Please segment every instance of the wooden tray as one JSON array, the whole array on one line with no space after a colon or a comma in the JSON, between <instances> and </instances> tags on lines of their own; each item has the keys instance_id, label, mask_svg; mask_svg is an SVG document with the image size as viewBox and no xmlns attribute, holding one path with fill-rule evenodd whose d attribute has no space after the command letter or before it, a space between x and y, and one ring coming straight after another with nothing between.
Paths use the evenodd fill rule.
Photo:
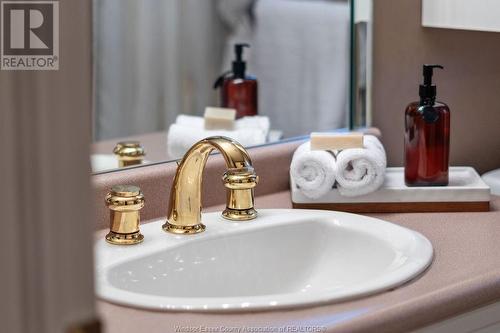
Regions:
<instances>
[{"instance_id":1,"label":"wooden tray","mask_svg":"<svg viewBox=\"0 0 500 333\"><path fill-rule=\"evenodd\" d=\"M293 207L305 209L323 209L360 213L416 212L472 212L489 211L490 189L472 167L450 167L450 186L438 187L407 187L404 183L404 168L388 168L383 186L378 191L358 197L343 197L336 188L323 196L314 200L308 198L301 193L291 177L291 194Z\"/></svg>"}]
</instances>

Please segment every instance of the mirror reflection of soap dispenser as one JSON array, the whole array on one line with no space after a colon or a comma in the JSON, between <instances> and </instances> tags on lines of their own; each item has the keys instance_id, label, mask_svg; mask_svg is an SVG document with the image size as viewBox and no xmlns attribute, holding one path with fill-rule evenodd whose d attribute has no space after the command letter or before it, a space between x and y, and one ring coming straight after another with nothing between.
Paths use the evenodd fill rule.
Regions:
<instances>
[{"instance_id":1,"label":"mirror reflection of soap dispenser","mask_svg":"<svg viewBox=\"0 0 500 333\"><path fill-rule=\"evenodd\" d=\"M246 116L254 116L258 114L258 83L255 77L246 74L246 63L243 59L243 49L251 46L248 44L235 44L234 47L235 55L236 59L232 62L232 70L221 75L214 84L214 89L220 88L220 101L221 107L237 109L236 117L239 118Z\"/></svg>"},{"instance_id":2,"label":"mirror reflection of soap dispenser","mask_svg":"<svg viewBox=\"0 0 500 333\"><path fill-rule=\"evenodd\" d=\"M423 71L424 81L419 88L420 101L411 103L407 106L405 114L405 181L407 186L443 186L448 185L449 153L450 131L450 111L448 106L441 102L436 101L436 85L432 84L433 69L437 68L444 69L439 65L423 65Z\"/></svg>"}]
</instances>

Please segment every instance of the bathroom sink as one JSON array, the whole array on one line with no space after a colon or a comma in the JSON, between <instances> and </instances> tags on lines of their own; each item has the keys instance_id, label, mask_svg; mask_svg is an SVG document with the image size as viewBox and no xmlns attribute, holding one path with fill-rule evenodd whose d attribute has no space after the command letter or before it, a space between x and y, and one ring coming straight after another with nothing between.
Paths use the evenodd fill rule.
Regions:
<instances>
[{"instance_id":1,"label":"bathroom sink","mask_svg":"<svg viewBox=\"0 0 500 333\"><path fill-rule=\"evenodd\" d=\"M91 166L92 172L100 172L119 168L119 164L117 158L114 154L92 154L90 158L91 160Z\"/></svg>"},{"instance_id":2,"label":"bathroom sink","mask_svg":"<svg viewBox=\"0 0 500 333\"><path fill-rule=\"evenodd\" d=\"M337 302L353 298L361 297L394 288L418 276L432 262L433 252L431 243L419 233L375 218L340 212L309 210L273 209L259 211L258 219L237 223L225 220L220 213L203 214L202 220L206 227L206 232L193 235L176 235L167 233L162 230L163 219L143 225L144 243L131 246L115 246L100 240L95 245L97 294L101 299L124 305L155 310L211 311L260 310Z\"/></svg>"},{"instance_id":3,"label":"bathroom sink","mask_svg":"<svg viewBox=\"0 0 500 333\"><path fill-rule=\"evenodd\" d=\"M90 156L91 168L92 172L100 172L117 169L120 167L116 155L112 154L93 154ZM145 160L140 164L146 164L150 163L150 161Z\"/></svg>"},{"instance_id":4,"label":"bathroom sink","mask_svg":"<svg viewBox=\"0 0 500 333\"><path fill-rule=\"evenodd\" d=\"M491 190L491 194L495 195L500 196L500 169L496 169L486 173L481 176L483 177L481 177L485 183L489 186Z\"/></svg>"}]
</instances>

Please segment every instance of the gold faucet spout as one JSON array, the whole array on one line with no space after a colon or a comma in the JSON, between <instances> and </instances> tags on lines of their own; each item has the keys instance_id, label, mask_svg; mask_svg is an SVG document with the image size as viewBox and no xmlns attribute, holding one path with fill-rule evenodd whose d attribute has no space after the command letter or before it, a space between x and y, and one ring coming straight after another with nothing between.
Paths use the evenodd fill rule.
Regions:
<instances>
[{"instance_id":1,"label":"gold faucet spout","mask_svg":"<svg viewBox=\"0 0 500 333\"><path fill-rule=\"evenodd\" d=\"M218 136L204 139L194 144L184 156L178 167L171 190L167 221L163 226L164 231L180 234L188 234L201 232L206 228L201 222L201 208L202 176L208 157L215 148L222 154L228 169L223 176L224 185L227 189L227 204L222 216L227 219L237 221L249 220L255 218L257 214L254 208L254 195L253 190L259 180L252 166L251 160L246 150L238 143L228 138Z\"/></svg>"}]
</instances>

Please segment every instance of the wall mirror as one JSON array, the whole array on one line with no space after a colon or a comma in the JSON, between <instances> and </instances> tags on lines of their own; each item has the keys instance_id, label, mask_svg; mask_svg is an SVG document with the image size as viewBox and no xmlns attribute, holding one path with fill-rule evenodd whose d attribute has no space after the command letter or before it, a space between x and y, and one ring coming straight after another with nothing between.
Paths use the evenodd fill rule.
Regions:
<instances>
[{"instance_id":1,"label":"wall mirror","mask_svg":"<svg viewBox=\"0 0 500 333\"><path fill-rule=\"evenodd\" d=\"M366 60L365 44L355 41L359 36L366 38L366 20L354 18L355 14L368 16L365 1L331 0L93 0L94 74L94 97L92 163L94 173L107 172L142 160L143 164L170 161L181 157L189 146L203 137L218 133L204 128L203 116L206 108L224 106L219 89L214 89L215 80L231 69L235 56L235 43L247 43L250 47L244 49L243 59L246 63L246 74L253 76L258 81L257 116L237 119L235 129L221 134L235 138L247 147L273 143L308 134L313 131L326 131L366 125L367 121L363 105L368 96L366 71L358 70L360 63ZM120 160L114 151L124 153L130 161ZM145 157L135 146L138 142L145 152ZM133 143L116 147L119 142Z\"/></svg>"}]
</instances>

